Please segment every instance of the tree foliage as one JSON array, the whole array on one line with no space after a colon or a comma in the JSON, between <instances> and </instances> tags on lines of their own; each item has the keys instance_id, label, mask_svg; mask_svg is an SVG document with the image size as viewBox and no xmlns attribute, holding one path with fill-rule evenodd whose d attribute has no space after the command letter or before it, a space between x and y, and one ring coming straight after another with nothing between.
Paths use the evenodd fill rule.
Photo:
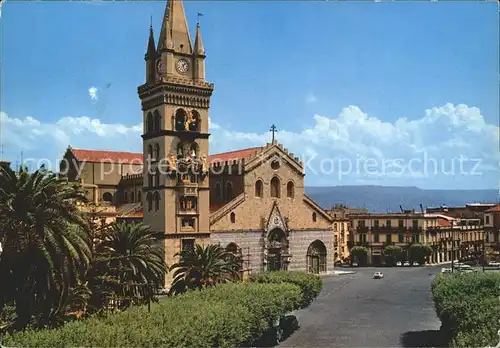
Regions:
<instances>
[{"instance_id":1,"label":"tree foliage","mask_svg":"<svg viewBox=\"0 0 500 348\"><path fill-rule=\"evenodd\" d=\"M163 259L162 249L158 244L160 236L141 223L131 223L121 222L110 225L100 236L96 241L93 260L87 276L92 293L92 304L96 307L114 306L121 309L129 306L143 299L147 301L153 299L155 291L162 286L167 267Z\"/></svg>"},{"instance_id":2,"label":"tree foliage","mask_svg":"<svg viewBox=\"0 0 500 348\"><path fill-rule=\"evenodd\" d=\"M397 261L401 261L403 254L403 249L399 246L391 245L387 245L384 249L383 253L385 257L386 261L389 265L395 265Z\"/></svg>"},{"instance_id":3,"label":"tree foliage","mask_svg":"<svg viewBox=\"0 0 500 348\"><path fill-rule=\"evenodd\" d=\"M427 257L431 255L432 253L432 248L426 245L416 244L412 244L408 249L409 260L412 261L416 261L420 263L420 264L424 264Z\"/></svg>"},{"instance_id":4,"label":"tree foliage","mask_svg":"<svg viewBox=\"0 0 500 348\"><path fill-rule=\"evenodd\" d=\"M78 203L86 203L85 194L82 188L43 168L29 174L23 167L17 172L7 167L0 167L0 241L2 248L0 255L0 313L11 313L0 317L0 331L22 330L27 326L35 328L58 325L68 320L83 317L87 314L111 307L122 309L132 304L153 300L155 291L162 283L167 268L163 261L162 249L157 242L157 235L141 224L113 224L102 230L93 223L91 217L79 209Z\"/></svg>"},{"instance_id":5,"label":"tree foliage","mask_svg":"<svg viewBox=\"0 0 500 348\"><path fill-rule=\"evenodd\" d=\"M0 278L2 282L0 289L0 312L7 303L14 303L16 310L16 319L12 328L22 328L33 320L35 325L46 325L56 316L68 295L69 289L76 285L90 263L91 253L88 224L75 204L85 201L84 192L78 187L69 183L55 174L42 168L30 174L23 168L16 172L9 168L0 167L0 240L3 249L0 258Z\"/></svg>"},{"instance_id":6,"label":"tree foliage","mask_svg":"<svg viewBox=\"0 0 500 348\"><path fill-rule=\"evenodd\" d=\"M438 274L432 283L431 289L437 315L442 323L442 330L448 338L452 347L480 347L493 346L498 343L498 324L500 320L500 307L499 303L500 291L500 273L492 272L484 273L448 274Z\"/></svg>"},{"instance_id":7,"label":"tree foliage","mask_svg":"<svg viewBox=\"0 0 500 348\"><path fill-rule=\"evenodd\" d=\"M291 271L271 271L269 272L264 272L253 275L249 278L251 282L262 283L275 283L273 284L290 283L300 287L302 294L302 299L300 303L300 308L307 308L311 303L319 294L323 287L323 281L318 275L310 273Z\"/></svg>"},{"instance_id":8,"label":"tree foliage","mask_svg":"<svg viewBox=\"0 0 500 348\"><path fill-rule=\"evenodd\" d=\"M74 321L54 330L43 330L39 331L29 330L8 335L3 339L2 344L12 347L190 347L256 347L255 341L269 330L279 318L298 308L301 297L300 289L292 284L260 284L242 282L206 288L199 291L191 291L179 296L172 296L152 306L150 314L143 306L137 306L124 311L103 317L95 316L83 321Z\"/></svg>"},{"instance_id":9,"label":"tree foliage","mask_svg":"<svg viewBox=\"0 0 500 348\"><path fill-rule=\"evenodd\" d=\"M367 248L360 246L356 246L352 248L351 248L350 252L352 261L356 262L356 261L364 265L365 263L366 265L367 261L368 252Z\"/></svg>"},{"instance_id":10,"label":"tree foliage","mask_svg":"<svg viewBox=\"0 0 500 348\"><path fill-rule=\"evenodd\" d=\"M197 243L194 248L189 248L174 255L179 257L179 262L171 266L170 270L174 272L173 275L174 278L171 289L171 293L181 293L191 289L199 289L205 286L212 286L218 283L224 283L232 281L239 278L239 273L241 266L236 255L227 251L219 245L211 244L204 246Z\"/></svg>"}]
</instances>

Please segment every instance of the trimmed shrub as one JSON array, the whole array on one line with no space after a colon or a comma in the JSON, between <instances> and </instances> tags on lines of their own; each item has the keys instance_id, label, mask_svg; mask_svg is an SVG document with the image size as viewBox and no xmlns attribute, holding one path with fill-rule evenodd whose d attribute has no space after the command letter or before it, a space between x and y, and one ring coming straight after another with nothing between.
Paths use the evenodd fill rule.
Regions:
<instances>
[{"instance_id":1,"label":"trimmed shrub","mask_svg":"<svg viewBox=\"0 0 500 348\"><path fill-rule=\"evenodd\" d=\"M273 283L275 284L288 283L296 285L301 289L302 295L302 299L296 309L306 308L319 294L323 286L323 281L318 275L303 272L291 271L272 271L270 272L259 273L250 277L250 282L263 283Z\"/></svg>"},{"instance_id":2,"label":"trimmed shrub","mask_svg":"<svg viewBox=\"0 0 500 348\"><path fill-rule=\"evenodd\" d=\"M249 345L273 325L275 321L297 306L302 298L300 289L292 284L268 284L234 283L196 291L191 291L179 296L172 297L151 306L151 314L146 307L134 307L126 311L104 317L92 317L86 320L71 322L55 330L26 331L4 336L2 345L29 347L105 346L117 346L206 347L229 347Z\"/></svg>"},{"instance_id":3,"label":"trimmed shrub","mask_svg":"<svg viewBox=\"0 0 500 348\"><path fill-rule=\"evenodd\" d=\"M466 274L441 274L437 275L431 286L436 312L442 323L442 331L448 334L450 342L453 347L481 347L497 344L500 315L500 273L470 273Z\"/></svg>"}]
</instances>

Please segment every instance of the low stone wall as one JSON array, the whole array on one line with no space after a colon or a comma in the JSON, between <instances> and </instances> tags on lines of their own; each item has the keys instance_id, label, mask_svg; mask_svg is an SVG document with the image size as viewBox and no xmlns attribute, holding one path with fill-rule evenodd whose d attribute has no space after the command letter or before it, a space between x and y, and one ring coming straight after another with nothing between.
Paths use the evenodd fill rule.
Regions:
<instances>
[{"instance_id":1,"label":"low stone wall","mask_svg":"<svg viewBox=\"0 0 500 348\"><path fill-rule=\"evenodd\" d=\"M319 240L325 245L327 253L327 272L333 271L334 263L334 235L332 230L300 230L296 231L292 230L289 237L290 245L290 252L292 255L292 259L288 270L301 271L307 271L307 253L310 246L314 241Z\"/></svg>"},{"instance_id":2,"label":"low stone wall","mask_svg":"<svg viewBox=\"0 0 500 348\"><path fill-rule=\"evenodd\" d=\"M225 248L228 244L233 243L237 244L241 251L244 260L243 265L244 270L249 270L253 273L262 271L264 266L263 260L264 260L264 231L241 231L229 232L225 231L223 232L212 232L210 236L212 244L219 244Z\"/></svg>"},{"instance_id":3,"label":"low stone wall","mask_svg":"<svg viewBox=\"0 0 500 348\"><path fill-rule=\"evenodd\" d=\"M219 244L224 248L231 243L235 243L241 250L243 258L243 268L253 273L257 273L265 270L264 261L264 249L266 236L264 231L223 231L219 232L212 232L210 238L212 244ZM289 250L292 255L288 270L301 271L307 271L307 253L310 246L314 241L319 240L325 245L327 252L327 272L333 271L334 261L334 236L331 230L292 230L289 234Z\"/></svg>"}]
</instances>

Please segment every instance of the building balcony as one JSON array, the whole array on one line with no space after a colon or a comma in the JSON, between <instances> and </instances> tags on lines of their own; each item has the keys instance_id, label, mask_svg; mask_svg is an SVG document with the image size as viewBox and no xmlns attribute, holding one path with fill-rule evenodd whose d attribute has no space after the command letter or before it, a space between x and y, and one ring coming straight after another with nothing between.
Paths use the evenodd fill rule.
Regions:
<instances>
[{"instance_id":1,"label":"building balcony","mask_svg":"<svg viewBox=\"0 0 500 348\"><path fill-rule=\"evenodd\" d=\"M369 229L368 227L364 226L360 226L356 227L356 232L359 233L368 233Z\"/></svg>"},{"instance_id":2,"label":"building balcony","mask_svg":"<svg viewBox=\"0 0 500 348\"><path fill-rule=\"evenodd\" d=\"M372 227L371 230L374 233L387 234L392 233L403 233L405 232L405 228L396 227L390 226L379 226L377 227Z\"/></svg>"}]
</instances>

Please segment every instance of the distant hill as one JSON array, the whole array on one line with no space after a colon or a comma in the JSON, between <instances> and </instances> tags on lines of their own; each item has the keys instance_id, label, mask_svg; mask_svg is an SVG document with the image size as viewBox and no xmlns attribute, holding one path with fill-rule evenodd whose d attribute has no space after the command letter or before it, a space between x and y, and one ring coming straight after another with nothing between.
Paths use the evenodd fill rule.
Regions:
<instances>
[{"instance_id":1,"label":"distant hill","mask_svg":"<svg viewBox=\"0 0 500 348\"><path fill-rule=\"evenodd\" d=\"M307 194L326 210L336 204L342 204L352 207L367 208L371 212L400 212L399 206L402 205L404 209L414 209L420 212L420 203L425 207L436 207L444 205L449 206L462 206L468 203L492 203L499 202L500 197L498 190L491 189L481 190L428 190L415 187L368 186L333 186L329 187L305 187L306 194Z\"/></svg>"}]
</instances>

